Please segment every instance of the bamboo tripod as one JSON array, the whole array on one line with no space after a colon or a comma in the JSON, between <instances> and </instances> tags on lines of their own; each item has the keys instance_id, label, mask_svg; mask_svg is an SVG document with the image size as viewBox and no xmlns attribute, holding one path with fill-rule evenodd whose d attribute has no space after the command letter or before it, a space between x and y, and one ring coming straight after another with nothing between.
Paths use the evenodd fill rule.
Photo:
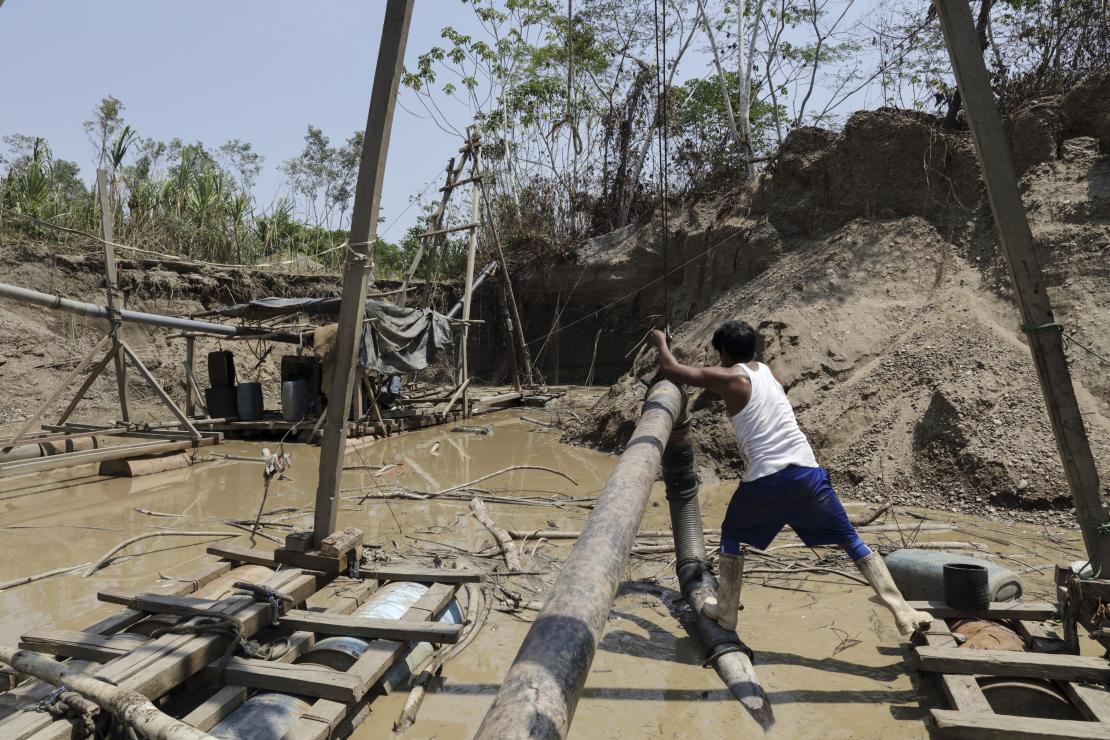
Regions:
<instances>
[{"instance_id":1,"label":"bamboo tripod","mask_svg":"<svg viewBox=\"0 0 1110 740\"><path fill-rule=\"evenodd\" d=\"M468 382L469 368L467 350L478 231L482 224L483 210L490 236L495 247L502 295L502 326L509 351L509 364L515 390L520 390L523 382L531 386L535 383L530 352L524 336L518 308L501 243L496 230L492 209L485 186L481 160L481 133L477 126L469 126L465 145L459 151L461 157L458 161L453 157L447 162L444 186L439 189L442 195L438 206L430 219L428 231L420 235L420 243L401 285L397 305L404 307L409 286L427 252L430 256L439 253L441 259L446 246L445 236L462 231L469 231L459 368L456 390L461 389L466 410L464 383ZM470 222L452 227L445 226L448 205L454 190L467 185L472 186ZM467 178L459 179L469 162L470 168ZM523 378L521 373L518 352L523 365Z\"/></svg>"},{"instance_id":2,"label":"bamboo tripod","mask_svg":"<svg viewBox=\"0 0 1110 740\"><path fill-rule=\"evenodd\" d=\"M132 349L121 337L122 320L117 306L118 276L113 248L114 228L106 175L104 169L98 169L97 176L101 213L102 239L104 243L107 304L110 314L108 332L54 390L47 399L4 446L0 451L7 452L23 441L34 426L61 397L83 371L92 368L57 421L57 427L65 424L93 384L110 363L114 364L121 415L123 422L130 422L129 400L127 386L127 363L128 359L158 397L194 440L202 439L201 434L158 382Z\"/></svg>"}]
</instances>

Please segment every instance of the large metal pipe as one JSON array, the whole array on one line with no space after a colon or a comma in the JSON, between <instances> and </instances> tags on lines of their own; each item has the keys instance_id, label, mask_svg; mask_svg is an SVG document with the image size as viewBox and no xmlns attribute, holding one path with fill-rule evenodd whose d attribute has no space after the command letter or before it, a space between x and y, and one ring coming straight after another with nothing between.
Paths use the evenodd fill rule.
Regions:
<instances>
[{"instance_id":1,"label":"large metal pipe","mask_svg":"<svg viewBox=\"0 0 1110 740\"><path fill-rule=\"evenodd\" d=\"M660 466L661 456L675 421L683 415L684 395L676 385L664 380L650 388L639 421L548 598L527 635L476 737L485 740L512 738L563 738L567 733L630 552Z\"/></svg>"},{"instance_id":2,"label":"large metal pipe","mask_svg":"<svg viewBox=\"0 0 1110 740\"><path fill-rule=\"evenodd\" d=\"M120 315L123 321L228 337L247 337L265 333L257 328L236 326L129 310L120 310ZM109 309L105 306L73 300L11 285L0 283L0 296L27 303L108 321L110 317ZM290 333L266 334L266 338L271 341L299 344L301 340L298 335Z\"/></svg>"},{"instance_id":3,"label":"large metal pipe","mask_svg":"<svg viewBox=\"0 0 1110 740\"><path fill-rule=\"evenodd\" d=\"M688 422L675 427L662 458L662 469L671 516L676 556L676 569L683 597L695 615L694 632L706 649L706 664L712 666L733 695L764 730L768 730L775 722L772 706L766 696L752 665L752 653L735 632L722 629L717 622L702 613L707 598L716 597L717 581L709 571L706 563L703 527L698 500L700 482L695 470L693 448L687 435Z\"/></svg>"}]
</instances>

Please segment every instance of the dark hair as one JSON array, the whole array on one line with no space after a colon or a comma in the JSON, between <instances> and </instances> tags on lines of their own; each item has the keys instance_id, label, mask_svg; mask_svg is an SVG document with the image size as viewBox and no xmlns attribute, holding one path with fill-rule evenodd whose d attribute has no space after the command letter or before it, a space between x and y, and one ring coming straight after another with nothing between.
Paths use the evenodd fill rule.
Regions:
<instances>
[{"instance_id":1,"label":"dark hair","mask_svg":"<svg viewBox=\"0 0 1110 740\"><path fill-rule=\"evenodd\" d=\"M733 359L739 362L749 362L754 359L758 342L759 336L756 330L746 322L735 320L729 320L720 325L713 334L711 344L716 351L726 353Z\"/></svg>"}]
</instances>

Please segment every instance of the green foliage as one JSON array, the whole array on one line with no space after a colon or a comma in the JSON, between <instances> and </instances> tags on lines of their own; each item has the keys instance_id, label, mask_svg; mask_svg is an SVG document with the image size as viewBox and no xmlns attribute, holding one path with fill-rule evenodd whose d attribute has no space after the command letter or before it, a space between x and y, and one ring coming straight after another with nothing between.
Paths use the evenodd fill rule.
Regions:
<instances>
[{"instance_id":1,"label":"green foliage","mask_svg":"<svg viewBox=\"0 0 1110 740\"><path fill-rule=\"evenodd\" d=\"M143 138L122 119L123 103L110 96L101 101L84 127L98 155L96 164L108 170L109 202L113 210L116 241L143 249L209 261L248 264L289 260L335 269L341 264L348 234L343 228L343 217L350 205L362 144L361 132L339 146L332 146L320 130L309 125L304 151L283 166L294 191L268 208L257 208L251 189L263 162L250 143L235 139L215 148L176 139L166 142ZM0 161L7 168L0 184L0 204L9 210L79 231L100 234L99 199L94 188L82 183L77 163L54 159L44 139L13 134L4 139L6 150ZM10 223L41 238L59 238L56 231L14 219ZM390 271L403 251L380 240L377 247Z\"/></svg>"}]
</instances>

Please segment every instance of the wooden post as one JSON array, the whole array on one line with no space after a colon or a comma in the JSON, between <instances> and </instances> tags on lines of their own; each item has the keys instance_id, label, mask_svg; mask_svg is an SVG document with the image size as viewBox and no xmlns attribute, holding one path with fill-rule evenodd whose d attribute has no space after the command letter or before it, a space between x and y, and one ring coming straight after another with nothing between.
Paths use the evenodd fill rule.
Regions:
<instances>
[{"instance_id":1,"label":"wooden post","mask_svg":"<svg viewBox=\"0 0 1110 740\"><path fill-rule=\"evenodd\" d=\"M184 364L185 372L186 402L185 414L191 418L195 416L195 408L196 408L194 391L193 370L195 359L195 338L192 336L185 336L186 348L186 356Z\"/></svg>"},{"instance_id":2,"label":"wooden post","mask_svg":"<svg viewBox=\"0 0 1110 740\"><path fill-rule=\"evenodd\" d=\"M129 421L129 405L126 374L126 359L118 341L122 323L118 314L119 308L116 304L116 294L118 290L118 277L113 245L114 237L113 215L105 170L97 169L97 181L101 211L101 226L104 245L107 304L109 314L109 332L113 339L114 361L122 421Z\"/></svg>"},{"instance_id":3,"label":"wooden post","mask_svg":"<svg viewBox=\"0 0 1110 740\"><path fill-rule=\"evenodd\" d=\"M344 266L342 300L336 344L334 369L329 396L332 409L327 415L320 459L319 480L315 503L313 538L317 548L335 528L338 506L338 493L346 442L346 422L356 374L356 358L364 321L367 278L371 267L380 197L392 122L414 0L388 0L386 8L352 212L351 228Z\"/></svg>"},{"instance_id":4,"label":"wooden post","mask_svg":"<svg viewBox=\"0 0 1110 740\"><path fill-rule=\"evenodd\" d=\"M461 330L458 384L463 389L462 404L464 418L468 418L470 414L468 394L466 389L469 381L468 343L474 278L474 274L478 228L470 229L468 245L462 318L463 322ZM471 212L471 223L478 224L480 217L481 185L479 174L481 168L480 131L476 125L469 130L468 146L473 160L473 178Z\"/></svg>"},{"instance_id":5,"label":"wooden post","mask_svg":"<svg viewBox=\"0 0 1110 740\"><path fill-rule=\"evenodd\" d=\"M1020 194L1008 145L994 99L967 0L934 0L978 157L1002 251L1005 256L1065 473L1071 490L1088 555L1094 571L1110 572L1110 518L1100 502L1099 480L1070 376L1060 327L1055 321Z\"/></svg>"}]
</instances>

